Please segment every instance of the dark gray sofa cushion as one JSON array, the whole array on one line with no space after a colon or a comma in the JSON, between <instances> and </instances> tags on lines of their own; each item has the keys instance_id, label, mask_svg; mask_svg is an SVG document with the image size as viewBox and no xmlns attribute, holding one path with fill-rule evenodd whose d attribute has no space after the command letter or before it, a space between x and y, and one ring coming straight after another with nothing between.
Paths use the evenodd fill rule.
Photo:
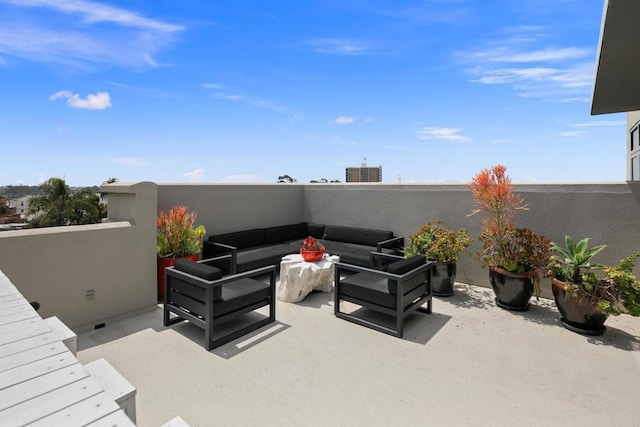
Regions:
<instances>
[{"instance_id":1,"label":"dark gray sofa cushion","mask_svg":"<svg viewBox=\"0 0 640 427\"><path fill-rule=\"evenodd\" d=\"M323 239L324 237L325 229L325 225L321 224L313 223L308 223L307 226L307 234L317 239Z\"/></svg>"},{"instance_id":2,"label":"dark gray sofa cushion","mask_svg":"<svg viewBox=\"0 0 640 427\"><path fill-rule=\"evenodd\" d=\"M327 240L352 243L357 244L376 247L378 242L390 239L393 237L393 232L388 231L363 228L328 225L324 226L325 239Z\"/></svg>"},{"instance_id":3,"label":"dark gray sofa cushion","mask_svg":"<svg viewBox=\"0 0 640 427\"><path fill-rule=\"evenodd\" d=\"M242 249L251 248L264 245L265 241L264 229L261 228L255 229L234 232L210 236L208 240L212 242L220 243L236 247L238 249Z\"/></svg>"},{"instance_id":4,"label":"dark gray sofa cushion","mask_svg":"<svg viewBox=\"0 0 640 427\"><path fill-rule=\"evenodd\" d=\"M222 278L222 273L219 268L196 262L186 259L176 259L174 267L175 269L208 281L214 281ZM213 294L214 301L221 299L221 288L219 287L214 287ZM202 300L204 299L205 290L201 292L197 289L193 289L195 295L199 295ZM176 278L189 287L194 286Z\"/></svg>"},{"instance_id":5,"label":"dark gray sofa cushion","mask_svg":"<svg viewBox=\"0 0 640 427\"><path fill-rule=\"evenodd\" d=\"M262 267L266 265L271 265L275 264L279 267L282 257L291 254L298 253L298 249L288 244L275 244L246 250L238 252L237 257L237 272L239 273Z\"/></svg>"},{"instance_id":6,"label":"dark gray sofa cushion","mask_svg":"<svg viewBox=\"0 0 640 427\"><path fill-rule=\"evenodd\" d=\"M339 256L342 263L353 264L366 267L370 266L370 252L376 251L376 245L372 246L362 245L344 242L340 242L325 240L321 242L325 247L327 254ZM298 249L303 246L303 240L299 240L290 243L291 246ZM382 253L393 254L394 251L386 248L382 248ZM291 253L296 253L295 251Z\"/></svg>"},{"instance_id":7,"label":"dark gray sofa cushion","mask_svg":"<svg viewBox=\"0 0 640 427\"><path fill-rule=\"evenodd\" d=\"M265 244L270 244L287 242L308 237L307 223L298 223L289 225L270 227L264 229L264 234Z\"/></svg>"},{"instance_id":8,"label":"dark gray sofa cushion","mask_svg":"<svg viewBox=\"0 0 640 427\"><path fill-rule=\"evenodd\" d=\"M390 264L386 267L387 272L399 275L405 274L425 264L426 258L420 254L412 257L394 262ZM393 294L397 294L397 281L389 279L389 292ZM410 288L415 285L419 285L423 283L422 277L407 282L407 286ZM409 289L405 289L407 292Z\"/></svg>"},{"instance_id":9,"label":"dark gray sofa cushion","mask_svg":"<svg viewBox=\"0 0 640 427\"><path fill-rule=\"evenodd\" d=\"M222 276L221 270L216 267L203 264L195 262L191 260L185 259L176 259L174 267L175 269L192 275L203 279L209 281L219 280Z\"/></svg>"},{"instance_id":10,"label":"dark gray sofa cushion","mask_svg":"<svg viewBox=\"0 0 640 427\"><path fill-rule=\"evenodd\" d=\"M269 283L265 283L249 278L243 278L222 286L221 296L218 303L214 304L213 309L214 318L227 314L247 306L263 301L269 297L270 287Z\"/></svg>"},{"instance_id":11,"label":"dark gray sofa cushion","mask_svg":"<svg viewBox=\"0 0 640 427\"><path fill-rule=\"evenodd\" d=\"M388 292L388 278L366 273L359 273L348 277L340 281L340 287L342 296L348 296L372 302L381 306L386 307L391 309L395 309L397 302L397 296Z\"/></svg>"}]
</instances>

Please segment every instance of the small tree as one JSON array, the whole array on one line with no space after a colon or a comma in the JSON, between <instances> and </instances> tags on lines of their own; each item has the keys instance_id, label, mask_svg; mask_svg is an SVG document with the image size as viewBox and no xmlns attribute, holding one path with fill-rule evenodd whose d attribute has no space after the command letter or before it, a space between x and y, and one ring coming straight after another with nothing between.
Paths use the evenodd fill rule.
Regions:
<instances>
[{"instance_id":1,"label":"small tree","mask_svg":"<svg viewBox=\"0 0 640 427\"><path fill-rule=\"evenodd\" d=\"M286 175L279 176L277 182L278 183L296 183L297 181L297 180L288 175L284 174Z\"/></svg>"}]
</instances>

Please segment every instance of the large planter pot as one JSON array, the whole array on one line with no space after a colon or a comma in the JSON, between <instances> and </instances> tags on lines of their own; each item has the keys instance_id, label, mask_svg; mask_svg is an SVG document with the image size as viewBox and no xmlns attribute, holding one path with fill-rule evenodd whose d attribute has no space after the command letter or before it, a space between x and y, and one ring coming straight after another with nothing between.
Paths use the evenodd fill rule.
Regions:
<instances>
[{"instance_id":1,"label":"large planter pot","mask_svg":"<svg viewBox=\"0 0 640 427\"><path fill-rule=\"evenodd\" d=\"M453 296L454 292L453 286L455 282L457 268L456 267L456 262L450 262L446 263L442 262L436 262L435 267L432 271L432 277L431 282L433 295L441 297Z\"/></svg>"},{"instance_id":2,"label":"large planter pot","mask_svg":"<svg viewBox=\"0 0 640 427\"><path fill-rule=\"evenodd\" d=\"M604 324L608 316L600 312L595 305L576 297L565 291L565 287L566 283L554 278L552 281L552 290L556 304L561 315L561 321L564 327L574 332L587 335L602 335L606 330Z\"/></svg>"},{"instance_id":3,"label":"large planter pot","mask_svg":"<svg viewBox=\"0 0 640 427\"><path fill-rule=\"evenodd\" d=\"M325 251L326 250L308 250L301 248L300 250L300 254L305 262L315 262L319 261L323 258Z\"/></svg>"},{"instance_id":4,"label":"large planter pot","mask_svg":"<svg viewBox=\"0 0 640 427\"><path fill-rule=\"evenodd\" d=\"M195 254L184 257L178 258L157 258L157 297L159 303L164 302L164 286L165 288L164 272L165 268L174 266L176 259L189 259L193 261L198 261L198 254Z\"/></svg>"},{"instance_id":5,"label":"large planter pot","mask_svg":"<svg viewBox=\"0 0 640 427\"><path fill-rule=\"evenodd\" d=\"M510 272L499 267L491 266L489 272L491 285L495 295L495 301L498 306L505 309L516 311L524 311L529 309L529 301L534 292L534 288L532 280L528 273L518 273Z\"/></svg>"}]
</instances>

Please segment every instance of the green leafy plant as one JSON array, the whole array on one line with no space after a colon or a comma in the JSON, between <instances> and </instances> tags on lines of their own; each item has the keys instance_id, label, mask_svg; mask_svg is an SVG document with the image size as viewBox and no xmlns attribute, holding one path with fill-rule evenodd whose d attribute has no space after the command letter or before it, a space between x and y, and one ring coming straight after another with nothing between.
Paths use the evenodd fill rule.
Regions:
<instances>
[{"instance_id":1,"label":"green leafy plant","mask_svg":"<svg viewBox=\"0 0 640 427\"><path fill-rule=\"evenodd\" d=\"M565 236L565 248L555 243L551 243L551 247L556 253L550 257L550 263L551 275L556 278L565 282L570 281L576 284L582 283L583 279L583 273L590 270L599 270L604 267L600 264L590 264L591 258L606 248L606 245L600 245L589 248L588 246L589 238L585 238L581 240L576 244L571 236Z\"/></svg>"},{"instance_id":2,"label":"green leafy plant","mask_svg":"<svg viewBox=\"0 0 640 427\"><path fill-rule=\"evenodd\" d=\"M196 216L195 212L187 212L186 206L174 206L168 213L160 212L157 218L157 256L161 258L182 257L197 254L201 251L203 238L206 232L205 227L201 225L194 227Z\"/></svg>"},{"instance_id":3,"label":"green leafy plant","mask_svg":"<svg viewBox=\"0 0 640 427\"><path fill-rule=\"evenodd\" d=\"M436 219L432 223L428 223L421 228L417 233L410 235L409 245L404 248L404 255L408 257L418 255L423 255L430 260L440 262L454 262L458 260L459 255L467 249L471 242L465 229L458 229L457 232L446 227L444 219Z\"/></svg>"},{"instance_id":4,"label":"green leafy plant","mask_svg":"<svg viewBox=\"0 0 640 427\"><path fill-rule=\"evenodd\" d=\"M582 302L594 305L601 313L615 315L625 313L635 316L640 316L640 284L633 273L635 261L640 255L639 251L633 253L614 266L609 266L591 263L591 258L605 249L607 245L598 245L591 248L588 247L588 238L582 239L577 243L569 236L565 236L565 248L553 242L552 247L556 253L550 259L548 275L564 283L564 290Z\"/></svg>"}]
</instances>

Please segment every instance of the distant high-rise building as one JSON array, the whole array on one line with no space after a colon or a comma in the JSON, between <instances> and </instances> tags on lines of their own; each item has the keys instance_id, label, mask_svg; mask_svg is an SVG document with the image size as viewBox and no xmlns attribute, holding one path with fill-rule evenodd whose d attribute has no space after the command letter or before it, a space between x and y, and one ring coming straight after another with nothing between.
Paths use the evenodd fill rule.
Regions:
<instances>
[{"instance_id":1,"label":"distant high-rise building","mask_svg":"<svg viewBox=\"0 0 640 427\"><path fill-rule=\"evenodd\" d=\"M373 167L369 167L363 162L360 167L346 167L346 182L382 182L382 166Z\"/></svg>"}]
</instances>

